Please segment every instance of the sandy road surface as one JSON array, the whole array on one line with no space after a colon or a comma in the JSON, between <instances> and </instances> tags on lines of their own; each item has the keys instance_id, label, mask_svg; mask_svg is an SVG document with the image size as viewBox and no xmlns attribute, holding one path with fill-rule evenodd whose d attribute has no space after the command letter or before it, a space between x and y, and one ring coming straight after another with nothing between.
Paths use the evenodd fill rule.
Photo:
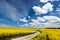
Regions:
<instances>
[{"instance_id":1,"label":"sandy road surface","mask_svg":"<svg viewBox=\"0 0 60 40\"><path fill-rule=\"evenodd\" d=\"M38 30L36 33L29 35L22 37L10 39L13 40L28 40L35 37L39 35L40 33Z\"/></svg>"}]
</instances>

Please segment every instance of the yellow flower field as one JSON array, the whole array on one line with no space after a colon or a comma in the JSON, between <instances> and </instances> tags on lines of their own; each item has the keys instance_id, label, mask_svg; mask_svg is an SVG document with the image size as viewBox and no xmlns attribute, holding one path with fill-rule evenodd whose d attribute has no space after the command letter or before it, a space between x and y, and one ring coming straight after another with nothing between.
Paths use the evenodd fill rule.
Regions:
<instances>
[{"instance_id":1,"label":"yellow flower field","mask_svg":"<svg viewBox=\"0 0 60 40\"><path fill-rule=\"evenodd\" d=\"M41 34L36 37L31 39L32 40L60 40L60 29L41 29L39 30L43 33L39 33Z\"/></svg>"},{"instance_id":2,"label":"yellow flower field","mask_svg":"<svg viewBox=\"0 0 60 40\"><path fill-rule=\"evenodd\" d=\"M0 28L0 40L9 40L10 38L19 37L27 35L32 34L36 32L34 29L24 28Z\"/></svg>"},{"instance_id":3,"label":"yellow flower field","mask_svg":"<svg viewBox=\"0 0 60 40\"><path fill-rule=\"evenodd\" d=\"M35 30L31 29L27 29L19 28L21 29L17 28L0 28L0 35L3 34L14 34L18 33L16 34L23 33L30 33L37 32Z\"/></svg>"},{"instance_id":4,"label":"yellow flower field","mask_svg":"<svg viewBox=\"0 0 60 40\"><path fill-rule=\"evenodd\" d=\"M11 38L24 36L32 34L36 32L36 29L29 28L31 29L27 28L0 28L0 40L9 40ZM37 36L29 40L60 40L60 29L37 29L41 32L43 33L41 33Z\"/></svg>"}]
</instances>

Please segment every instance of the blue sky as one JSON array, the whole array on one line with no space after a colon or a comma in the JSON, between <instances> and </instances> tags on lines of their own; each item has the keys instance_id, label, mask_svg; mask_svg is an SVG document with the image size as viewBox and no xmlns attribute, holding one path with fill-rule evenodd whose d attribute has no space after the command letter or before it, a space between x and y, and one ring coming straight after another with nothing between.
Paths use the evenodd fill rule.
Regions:
<instances>
[{"instance_id":1,"label":"blue sky","mask_svg":"<svg viewBox=\"0 0 60 40\"><path fill-rule=\"evenodd\" d=\"M30 27L39 28L50 27L54 26L52 27L60 27L60 0L0 0L0 27Z\"/></svg>"}]
</instances>

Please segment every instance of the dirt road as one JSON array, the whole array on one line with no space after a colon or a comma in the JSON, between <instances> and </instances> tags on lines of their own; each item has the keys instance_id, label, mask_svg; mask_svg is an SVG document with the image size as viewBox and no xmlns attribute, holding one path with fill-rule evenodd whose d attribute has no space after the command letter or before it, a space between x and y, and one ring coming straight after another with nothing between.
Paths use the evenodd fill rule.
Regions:
<instances>
[{"instance_id":1,"label":"dirt road","mask_svg":"<svg viewBox=\"0 0 60 40\"><path fill-rule=\"evenodd\" d=\"M13 40L28 40L35 37L39 35L40 33L38 30L36 33L29 35L22 37L10 39Z\"/></svg>"}]
</instances>

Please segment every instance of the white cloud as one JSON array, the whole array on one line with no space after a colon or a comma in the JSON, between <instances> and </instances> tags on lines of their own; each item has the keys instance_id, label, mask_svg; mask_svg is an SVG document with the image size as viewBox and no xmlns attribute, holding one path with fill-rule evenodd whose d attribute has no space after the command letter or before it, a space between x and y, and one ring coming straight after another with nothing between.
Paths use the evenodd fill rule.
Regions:
<instances>
[{"instance_id":1,"label":"white cloud","mask_svg":"<svg viewBox=\"0 0 60 40\"><path fill-rule=\"evenodd\" d=\"M36 15L46 14L46 13L54 11L53 10L53 5L50 3L46 3L46 4L42 6L42 8L38 6L33 6L32 8L36 13Z\"/></svg>"},{"instance_id":2,"label":"white cloud","mask_svg":"<svg viewBox=\"0 0 60 40\"><path fill-rule=\"evenodd\" d=\"M47 27L60 27L60 25L57 24L60 24L60 18L55 16L44 16L43 18L48 21L42 24L46 25L44 26Z\"/></svg>"},{"instance_id":3,"label":"white cloud","mask_svg":"<svg viewBox=\"0 0 60 40\"><path fill-rule=\"evenodd\" d=\"M25 25L21 25L22 27L26 26L27 28L28 24L23 24Z\"/></svg>"},{"instance_id":4,"label":"white cloud","mask_svg":"<svg viewBox=\"0 0 60 40\"><path fill-rule=\"evenodd\" d=\"M43 17L46 21L47 20L50 22L55 22L60 21L60 18L59 18L55 16L45 16Z\"/></svg>"},{"instance_id":5,"label":"white cloud","mask_svg":"<svg viewBox=\"0 0 60 40\"><path fill-rule=\"evenodd\" d=\"M29 15L28 18L31 18Z\"/></svg>"},{"instance_id":6,"label":"white cloud","mask_svg":"<svg viewBox=\"0 0 60 40\"><path fill-rule=\"evenodd\" d=\"M30 28L31 26L31 25L24 23L26 24L20 25L20 27L25 28Z\"/></svg>"},{"instance_id":7,"label":"white cloud","mask_svg":"<svg viewBox=\"0 0 60 40\"><path fill-rule=\"evenodd\" d=\"M39 22L43 22L47 20L43 19L45 18L37 17L37 19Z\"/></svg>"},{"instance_id":8,"label":"white cloud","mask_svg":"<svg viewBox=\"0 0 60 40\"><path fill-rule=\"evenodd\" d=\"M49 1L53 2L54 1L60 1L58 0L40 0L40 2L45 3L47 3Z\"/></svg>"},{"instance_id":9,"label":"white cloud","mask_svg":"<svg viewBox=\"0 0 60 40\"><path fill-rule=\"evenodd\" d=\"M45 3L49 1L50 0L40 0L40 2Z\"/></svg>"},{"instance_id":10,"label":"white cloud","mask_svg":"<svg viewBox=\"0 0 60 40\"><path fill-rule=\"evenodd\" d=\"M50 3L46 3L42 8L42 9L47 10L50 12L54 11L53 10L53 5Z\"/></svg>"},{"instance_id":11,"label":"white cloud","mask_svg":"<svg viewBox=\"0 0 60 40\"><path fill-rule=\"evenodd\" d=\"M45 14L49 11L45 10L38 6L33 6L32 8L36 13L36 15Z\"/></svg>"},{"instance_id":12,"label":"white cloud","mask_svg":"<svg viewBox=\"0 0 60 40\"><path fill-rule=\"evenodd\" d=\"M48 0L52 2L55 1L60 1L58 0Z\"/></svg>"},{"instance_id":13,"label":"white cloud","mask_svg":"<svg viewBox=\"0 0 60 40\"><path fill-rule=\"evenodd\" d=\"M42 24L45 26L43 27L57 27L55 28L60 27L60 22L58 26L58 23L46 22Z\"/></svg>"},{"instance_id":14,"label":"white cloud","mask_svg":"<svg viewBox=\"0 0 60 40\"><path fill-rule=\"evenodd\" d=\"M36 18L38 19L34 19L30 20L33 22L29 22L27 25L26 22L23 26L22 24L21 27L31 27L34 28L32 27L36 28L40 28L38 27L42 25L40 23L44 22L45 20L43 18L39 17Z\"/></svg>"},{"instance_id":15,"label":"white cloud","mask_svg":"<svg viewBox=\"0 0 60 40\"><path fill-rule=\"evenodd\" d=\"M20 21L25 22L29 22L25 19L27 18L22 18L24 19L20 19Z\"/></svg>"},{"instance_id":16,"label":"white cloud","mask_svg":"<svg viewBox=\"0 0 60 40\"><path fill-rule=\"evenodd\" d=\"M36 28L40 26L41 26L40 23L45 21L43 18L39 17L36 18L38 19L34 19L30 20L33 21L28 23L29 24L20 25L23 27L32 27Z\"/></svg>"},{"instance_id":17,"label":"white cloud","mask_svg":"<svg viewBox=\"0 0 60 40\"><path fill-rule=\"evenodd\" d=\"M43 19L45 18L37 17L37 19L32 19L31 21L35 23L43 22L47 20Z\"/></svg>"},{"instance_id":18,"label":"white cloud","mask_svg":"<svg viewBox=\"0 0 60 40\"><path fill-rule=\"evenodd\" d=\"M41 18L41 17L38 17L37 19L33 19L31 20L32 22L30 22L28 24L25 24L23 26L27 26L28 27L30 26L30 27L33 27L33 28L60 27L60 18L55 16L45 16ZM48 21L46 21L47 19ZM41 23L40 21L42 21ZM45 20L46 22L44 22ZM44 23L43 22L44 22Z\"/></svg>"}]
</instances>

